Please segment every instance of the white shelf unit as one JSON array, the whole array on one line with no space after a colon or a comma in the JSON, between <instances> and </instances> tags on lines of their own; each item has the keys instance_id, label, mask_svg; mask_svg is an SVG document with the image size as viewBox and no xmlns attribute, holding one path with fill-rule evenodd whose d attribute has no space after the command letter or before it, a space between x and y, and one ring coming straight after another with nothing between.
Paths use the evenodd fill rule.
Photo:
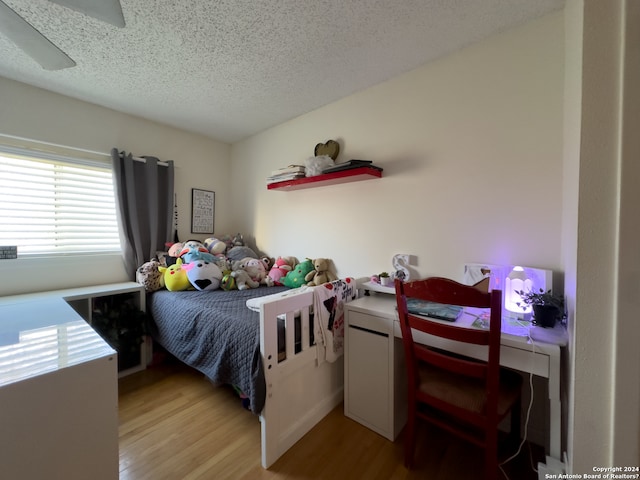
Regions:
<instances>
[{"instance_id":1,"label":"white shelf unit","mask_svg":"<svg viewBox=\"0 0 640 480\"><path fill-rule=\"evenodd\" d=\"M144 287L136 282L125 282L121 283L76 288L54 292L60 296L88 323L93 326L93 320L94 310L100 302L110 299L120 302L131 302L139 311L146 312L146 297ZM140 355L138 364L127 362L119 371L118 376L122 377L145 369L150 362L152 351L151 337L145 336L144 340L140 347Z\"/></svg>"}]
</instances>

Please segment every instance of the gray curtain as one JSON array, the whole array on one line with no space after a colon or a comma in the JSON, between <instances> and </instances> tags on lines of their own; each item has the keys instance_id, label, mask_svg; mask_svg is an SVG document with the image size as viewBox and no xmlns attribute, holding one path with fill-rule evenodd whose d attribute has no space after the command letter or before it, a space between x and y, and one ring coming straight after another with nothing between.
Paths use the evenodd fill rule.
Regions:
<instances>
[{"instance_id":1,"label":"gray curtain","mask_svg":"<svg viewBox=\"0 0 640 480\"><path fill-rule=\"evenodd\" d=\"M114 176L114 188L116 197L118 224L126 271L131 281L135 280L135 272L138 267L155 256L157 251L166 251L165 243L173 239L173 228L174 168L173 161L167 161L168 166L159 165L156 157L145 157L145 162L134 160L131 153L119 152L115 147L111 152Z\"/></svg>"}]
</instances>

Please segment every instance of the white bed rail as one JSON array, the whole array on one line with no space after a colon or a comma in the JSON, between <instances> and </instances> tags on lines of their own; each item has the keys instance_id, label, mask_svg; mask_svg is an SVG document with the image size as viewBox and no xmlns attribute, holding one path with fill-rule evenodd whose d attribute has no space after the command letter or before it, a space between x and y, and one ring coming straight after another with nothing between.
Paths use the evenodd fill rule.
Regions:
<instances>
[{"instance_id":1,"label":"white bed rail","mask_svg":"<svg viewBox=\"0 0 640 480\"><path fill-rule=\"evenodd\" d=\"M260 346L264 368L266 387L266 396L265 405L260 416L262 437L262 467L268 468L295 443L343 400L343 361L341 356L337 362L318 362L317 346L311 344L309 326L309 319L314 300L313 289L309 289L298 294L290 295L262 304L260 314ZM285 344L286 358L278 360L278 318L285 318ZM295 344L295 315L301 316L301 345L297 353Z\"/></svg>"}]
</instances>

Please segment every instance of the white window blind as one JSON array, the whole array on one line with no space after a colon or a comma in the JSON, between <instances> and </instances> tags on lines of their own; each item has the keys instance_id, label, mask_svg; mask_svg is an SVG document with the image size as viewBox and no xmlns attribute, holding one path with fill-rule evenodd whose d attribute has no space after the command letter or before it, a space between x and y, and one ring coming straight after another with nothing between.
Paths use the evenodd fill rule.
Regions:
<instances>
[{"instance_id":1,"label":"white window blind","mask_svg":"<svg viewBox=\"0 0 640 480\"><path fill-rule=\"evenodd\" d=\"M120 251L111 168L109 164L103 164L40 153L2 147L0 151L0 246L18 245L18 256L33 254L59 254L113 252Z\"/></svg>"}]
</instances>

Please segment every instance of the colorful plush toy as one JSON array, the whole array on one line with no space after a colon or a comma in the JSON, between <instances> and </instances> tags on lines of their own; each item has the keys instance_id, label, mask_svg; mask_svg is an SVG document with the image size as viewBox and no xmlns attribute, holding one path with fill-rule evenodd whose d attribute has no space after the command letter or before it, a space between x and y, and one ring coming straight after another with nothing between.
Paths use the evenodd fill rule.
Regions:
<instances>
[{"instance_id":1,"label":"colorful plush toy","mask_svg":"<svg viewBox=\"0 0 640 480\"><path fill-rule=\"evenodd\" d=\"M305 278L308 273L314 270L314 266L311 259L307 259L300 263L291 271L286 275L282 281L283 285L292 288L296 288L306 284Z\"/></svg>"},{"instance_id":2,"label":"colorful plush toy","mask_svg":"<svg viewBox=\"0 0 640 480\"><path fill-rule=\"evenodd\" d=\"M183 261L183 263L189 263L200 260L207 262L213 263L215 260L215 258L209 251L200 241L190 240L185 242L179 256Z\"/></svg>"},{"instance_id":3,"label":"colorful plush toy","mask_svg":"<svg viewBox=\"0 0 640 480\"><path fill-rule=\"evenodd\" d=\"M240 233L238 233L233 237L232 242L233 246L244 246L245 244L243 237L244 236Z\"/></svg>"},{"instance_id":4,"label":"colorful plush toy","mask_svg":"<svg viewBox=\"0 0 640 480\"><path fill-rule=\"evenodd\" d=\"M329 270L330 266L330 260L325 258L318 258L313 261L313 265L314 269L305 276L305 280L307 283L307 285L314 286L318 286L323 284L329 282L336 280L338 278Z\"/></svg>"},{"instance_id":5,"label":"colorful plush toy","mask_svg":"<svg viewBox=\"0 0 640 480\"><path fill-rule=\"evenodd\" d=\"M230 260L224 256L216 256L214 262L218 267L224 275L230 273L232 269L232 265Z\"/></svg>"},{"instance_id":6,"label":"colorful plush toy","mask_svg":"<svg viewBox=\"0 0 640 480\"><path fill-rule=\"evenodd\" d=\"M237 288L235 279L231 272L224 274L221 281L221 288L226 291L229 291Z\"/></svg>"},{"instance_id":7,"label":"colorful plush toy","mask_svg":"<svg viewBox=\"0 0 640 480\"><path fill-rule=\"evenodd\" d=\"M181 267L187 272L187 277L190 283L195 289L203 291L206 290L214 290L219 287L223 274L215 263L211 263L199 260L186 264Z\"/></svg>"},{"instance_id":8,"label":"colorful plush toy","mask_svg":"<svg viewBox=\"0 0 640 480\"><path fill-rule=\"evenodd\" d=\"M293 268L297 262L293 257L278 257L275 261L268 274L266 281L267 285L271 286L276 285L281 286L283 277L287 275Z\"/></svg>"},{"instance_id":9,"label":"colorful plush toy","mask_svg":"<svg viewBox=\"0 0 640 480\"><path fill-rule=\"evenodd\" d=\"M233 268L230 274L235 280L236 287L238 290L242 290L252 288L257 288L260 284L256 281L252 279L250 273L245 269L246 265L238 261L233 263Z\"/></svg>"},{"instance_id":10,"label":"colorful plush toy","mask_svg":"<svg viewBox=\"0 0 640 480\"><path fill-rule=\"evenodd\" d=\"M136 271L136 282L144 286L145 290L148 292L153 292L159 290L164 287L164 282L163 273L158 269L161 265L159 261L153 258L152 260L141 265Z\"/></svg>"},{"instance_id":11,"label":"colorful plush toy","mask_svg":"<svg viewBox=\"0 0 640 480\"><path fill-rule=\"evenodd\" d=\"M261 284L267 284L266 280L271 261L266 257L258 259L248 257L241 260L237 267L243 269L248 273L252 280ZM234 268L235 271L238 268Z\"/></svg>"},{"instance_id":12,"label":"colorful plush toy","mask_svg":"<svg viewBox=\"0 0 640 480\"><path fill-rule=\"evenodd\" d=\"M227 251L234 246L234 236L227 234L225 234L217 237L215 237L226 245L226 251ZM241 234L236 234L239 235Z\"/></svg>"},{"instance_id":13,"label":"colorful plush toy","mask_svg":"<svg viewBox=\"0 0 640 480\"><path fill-rule=\"evenodd\" d=\"M168 244L169 246L167 253L167 257L165 255L164 262L160 262L166 264L166 266L170 266L176 263L176 261L179 257L184 245L182 242L176 242L178 243Z\"/></svg>"},{"instance_id":14,"label":"colorful plush toy","mask_svg":"<svg viewBox=\"0 0 640 480\"><path fill-rule=\"evenodd\" d=\"M226 252L227 248L227 244L221 240L214 237L211 237L204 240L203 244L213 256L222 255Z\"/></svg>"},{"instance_id":15,"label":"colorful plush toy","mask_svg":"<svg viewBox=\"0 0 640 480\"><path fill-rule=\"evenodd\" d=\"M187 272L182 268L183 264L182 259L178 258L175 264L168 267L159 266L158 270L163 273L165 286L170 291L181 291L189 289L191 285L187 276Z\"/></svg>"}]
</instances>

